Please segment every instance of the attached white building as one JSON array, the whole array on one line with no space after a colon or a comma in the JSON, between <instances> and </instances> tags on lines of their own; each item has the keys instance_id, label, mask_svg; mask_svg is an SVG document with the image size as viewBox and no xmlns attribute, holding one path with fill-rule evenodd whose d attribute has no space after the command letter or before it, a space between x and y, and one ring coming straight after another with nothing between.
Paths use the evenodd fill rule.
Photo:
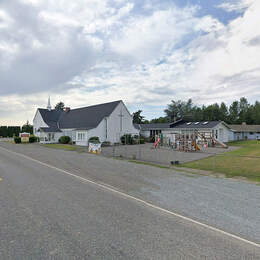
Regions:
<instances>
[{"instance_id":1,"label":"attached white building","mask_svg":"<svg viewBox=\"0 0 260 260\"><path fill-rule=\"evenodd\" d=\"M201 133L211 133L212 137L213 137L217 140L224 143L229 141L229 138L230 130L228 126L225 122L219 121L211 121L193 122L189 122L182 120L180 120L173 123L169 123L142 124L140 126L141 131L141 135L145 137L149 137L160 134L168 135L169 137L173 134L180 133L178 134L190 132L197 131Z\"/></svg>"},{"instance_id":2,"label":"attached white building","mask_svg":"<svg viewBox=\"0 0 260 260\"><path fill-rule=\"evenodd\" d=\"M231 141L246 140L259 140L260 138L260 125L248 125L245 123L243 123L239 125L229 125L230 129L231 129L230 132L229 138Z\"/></svg>"},{"instance_id":3,"label":"attached white building","mask_svg":"<svg viewBox=\"0 0 260 260\"><path fill-rule=\"evenodd\" d=\"M50 106L50 100L47 109L38 108L33 121L34 131L34 135L39 137L42 143L57 143L61 136L70 136L72 140L76 145L87 146L90 137L97 136L101 142L108 142L115 143L120 142L120 137L125 134L139 135L139 130L134 127L132 115L129 112L122 100L113 102L90 106L76 109L72 109L66 108L65 111L61 110L52 110Z\"/></svg>"}]
</instances>

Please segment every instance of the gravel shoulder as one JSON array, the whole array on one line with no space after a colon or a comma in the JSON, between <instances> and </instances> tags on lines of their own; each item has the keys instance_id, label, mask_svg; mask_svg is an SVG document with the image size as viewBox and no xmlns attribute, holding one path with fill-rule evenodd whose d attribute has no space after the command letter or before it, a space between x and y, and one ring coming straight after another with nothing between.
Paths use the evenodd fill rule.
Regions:
<instances>
[{"instance_id":1,"label":"gravel shoulder","mask_svg":"<svg viewBox=\"0 0 260 260\"><path fill-rule=\"evenodd\" d=\"M117 189L162 207L234 234L255 242L260 243L260 186L242 181L238 180L219 178L208 176L199 176L177 171L157 168L149 166L135 164L124 161L83 153L50 149L35 144L23 145L15 145L7 143L0 143L0 146L16 152L22 153L33 158L60 168L64 169L80 176L113 186Z\"/></svg>"}]
</instances>

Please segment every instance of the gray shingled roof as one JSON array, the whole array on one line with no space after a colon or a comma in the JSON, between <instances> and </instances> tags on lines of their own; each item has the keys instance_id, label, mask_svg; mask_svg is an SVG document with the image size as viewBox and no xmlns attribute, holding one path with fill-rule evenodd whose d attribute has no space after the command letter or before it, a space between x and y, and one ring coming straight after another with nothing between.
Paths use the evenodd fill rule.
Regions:
<instances>
[{"instance_id":1,"label":"gray shingled roof","mask_svg":"<svg viewBox=\"0 0 260 260\"><path fill-rule=\"evenodd\" d=\"M240 125L229 125L229 126L231 129L232 130L236 132L260 132L260 125L248 125L242 124Z\"/></svg>"},{"instance_id":2,"label":"gray shingled roof","mask_svg":"<svg viewBox=\"0 0 260 260\"><path fill-rule=\"evenodd\" d=\"M60 117L64 111L59 111L53 110L49 111L48 109L39 109L39 111L45 123L49 126L49 130L46 129L48 128L40 128L47 133L47 131L58 132L54 130L57 130L58 128L58 124L57 124Z\"/></svg>"},{"instance_id":3,"label":"gray shingled roof","mask_svg":"<svg viewBox=\"0 0 260 260\"><path fill-rule=\"evenodd\" d=\"M180 129L204 129L213 128L218 125L222 121L203 121L199 122L182 122L178 124L174 125L173 123L171 126L171 128Z\"/></svg>"},{"instance_id":4,"label":"gray shingled roof","mask_svg":"<svg viewBox=\"0 0 260 260\"><path fill-rule=\"evenodd\" d=\"M38 109L45 123L53 129L57 128L58 129L89 129L96 128L103 119L111 114L121 101L116 101L114 102L106 103L87 107L70 110L69 112L52 110L50 112L46 109Z\"/></svg>"},{"instance_id":5,"label":"gray shingled roof","mask_svg":"<svg viewBox=\"0 0 260 260\"><path fill-rule=\"evenodd\" d=\"M145 124L141 124L140 126L143 131L153 130L168 129L168 128L175 129L204 129L213 128L220 123L222 122L220 121L211 121L205 122L207 121L197 122L186 122L182 120L180 120L174 123L161 123Z\"/></svg>"}]
</instances>

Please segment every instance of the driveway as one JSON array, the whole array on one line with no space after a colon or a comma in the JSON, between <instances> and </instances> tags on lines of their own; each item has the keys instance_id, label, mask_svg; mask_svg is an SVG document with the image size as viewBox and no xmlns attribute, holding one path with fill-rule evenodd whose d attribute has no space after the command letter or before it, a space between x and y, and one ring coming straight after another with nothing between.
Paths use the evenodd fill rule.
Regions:
<instances>
[{"instance_id":1,"label":"driveway","mask_svg":"<svg viewBox=\"0 0 260 260\"><path fill-rule=\"evenodd\" d=\"M241 181L194 175L146 166L89 154L50 149L36 145L14 145L7 143L0 143L0 212L0 258L7 259L25 258L34 259L77 259L81 258L106 259L260 259L259 244L260 242L260 208L259 204L260 194L259 186ZM76 177L79 176L90 181L85 181Z\"/></svg>"}]
</instances>

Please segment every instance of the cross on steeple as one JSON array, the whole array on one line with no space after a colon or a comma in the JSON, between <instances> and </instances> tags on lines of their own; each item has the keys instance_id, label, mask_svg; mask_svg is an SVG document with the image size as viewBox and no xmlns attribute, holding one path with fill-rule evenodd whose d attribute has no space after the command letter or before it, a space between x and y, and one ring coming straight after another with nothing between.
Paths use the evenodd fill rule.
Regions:
<instances>
[{"instance_id":1,"label":"cross on steeple","mask_svg":"<svg viewBox=\"0 0 260 260\"><path fill-rule=\"evenodd\" d=\"M123 116L122 110L121 110L119 115L118 115L120 118L120 132L122 132L123 124L123 120L124 114Z\"/></svg>"}]
</instances>

